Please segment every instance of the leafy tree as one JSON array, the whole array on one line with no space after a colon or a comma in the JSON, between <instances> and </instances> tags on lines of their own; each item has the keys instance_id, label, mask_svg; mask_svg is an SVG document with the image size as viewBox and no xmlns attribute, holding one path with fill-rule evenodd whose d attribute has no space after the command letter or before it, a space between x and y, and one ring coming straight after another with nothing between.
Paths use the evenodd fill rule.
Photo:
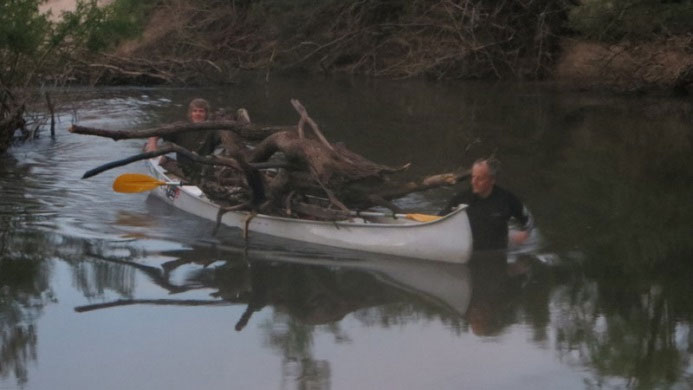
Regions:
<instances>
[{"instance_id":1,"label":"leafy tree","mask_svg":"<svg viewBox=\"0 0 693 390\"><path fill-rule=\"evenodd\" d=\"M141 33L143 24L148 12L153 6L153 2L141 2L134 0L117 0L107 6L99 7L96 0L78 0L76 10L71 12L64 12L57 21L50 20L50 14L41 13L39 7L46 0L3 0L0 4L0 154L6 149L15 131L20 128L27 134L24 116L27 104L37 101L37 91L27 88L46 84L59 85L67 81L76 59L86 54L94 54L112 48L123 39L131 38Z\"/></svg>"},{"instance_id":2,"label":"leafy tree","mask_svg":"<svg viewBox=\"0 0 693 390\"><path fill-rule=\"evenodd\" d=\"M16 85L20 78L19 69L27 70L27 65L36 66L38 60L45 57L44 50L46 46L46 39L51 33L51 24L45 14L38 13L38 7L42 0L8 0L0 4L0 62L2 66L2 72L0 72L0 86L7 87Z\"/></svg>"}]
</instances>

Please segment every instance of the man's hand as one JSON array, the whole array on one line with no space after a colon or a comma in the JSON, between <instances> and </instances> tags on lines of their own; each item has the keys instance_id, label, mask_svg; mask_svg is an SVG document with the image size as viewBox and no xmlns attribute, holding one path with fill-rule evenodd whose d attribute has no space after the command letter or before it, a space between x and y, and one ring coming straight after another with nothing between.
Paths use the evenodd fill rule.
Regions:
<instances>
[{"instance_id":1,"label":"man's hand","mask_svg":"<svg viewBox=\"0 0 693 390\"><path fill-rule=\"evenodd\" d=\"M529 231L522 230L520 231L512 231L510 235L510 242L515 245L520 245L527 241L529 237Z\"/></svg>"},{"instance_id":2,"label":"man's hand","mask_svg":"<svg viewBox=\"0 0 693 390\"><path fill-rule=\"evenodd\" d=\"M157 150L157 145L158 137L152 137L148 138L144 148L145 152L148 152Z\"/></svg>"}]
</instances>

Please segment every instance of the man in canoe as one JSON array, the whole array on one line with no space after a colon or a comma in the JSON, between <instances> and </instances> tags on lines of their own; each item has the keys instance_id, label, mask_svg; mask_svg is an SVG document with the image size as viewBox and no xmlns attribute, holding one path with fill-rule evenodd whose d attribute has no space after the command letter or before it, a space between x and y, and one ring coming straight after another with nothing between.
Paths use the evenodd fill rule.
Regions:
<instances>
[{"instance_id":1,"label":"man in canoe","mask_svg":"<svg viewBox=\"0 0 693 390\"><path fill-rule=\"evenodd\" d=\"M470 188L454 196L439 215L445 215L458 205L463 203L468 205L467 212L470 222L472 233L474 250L506 249L508 245L508 223L512 217L520 224L521 230L512 232L510 240L513 244L521 244L527 240L532 226L532 219L529 213L520 200L512 193L496 185L496 179L500 163L494 158L476 160L472 167Z\"/></svg>"},{"instance_id":2,"label":"man in canoe","mask_svg":"<svg viewBox=\"0 0 693 390\"><path fill-rule=\"evenodd\" d=\"M202 156L212 154L217 146L221 143L216 131L206 130L202 131L186 132L173 134L169 136L162 137L165 141L172 142L178 145ZM178 171L171 162L162 161L162 165L167 164L167 169L175 173L181 170L183 175L190 179L194 179L200 176L200 166L182 154L177 153L176 156ZM205 121L209 118L210 107L209 103L204 99L200 98L195 98L189 103L187 113L187 118L190 123L200 123ZM145 146L145 151L152 151L157 149L157 144L159 137L150 137Z\"/></svg>"},{"instance_id":3,"label":"man in canoe","mask_svg":"<svg viewBox=\"0 0 693 390\"><path fill-rule=\"evenodd\" d=\"M223 151L238 151L240 147L240 141L234 133L215 130L200 130L173 134L162 138L166 141L174 143L201 156L213 154L219 146L223 146ZM169 172L176 174L194 182L198 182L203 173L203 167L184 155L176 152L176 161L163 159L161 163ZM210 105L205 99L195 98L188 104L187 118L190 123L200 123L209 120L210 114ZM159 137L150 137L145 146L145 151L151 151L156 150ZM246 109L240 109L238 115L238 121L250 122Z\"/></svg>"}]
</instances>

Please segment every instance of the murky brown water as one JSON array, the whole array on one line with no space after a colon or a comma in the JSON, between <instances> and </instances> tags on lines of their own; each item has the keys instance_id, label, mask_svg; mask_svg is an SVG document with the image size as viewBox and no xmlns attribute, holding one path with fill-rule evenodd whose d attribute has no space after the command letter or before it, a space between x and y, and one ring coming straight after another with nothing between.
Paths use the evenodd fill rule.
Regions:
<instances>
[{"instance_id":1,"label":"murky brown water","mask_svg":"<svg viewBox=\"0 0 693 390\"><path fill-rule=\"evenodd\" d=\"M693 384L691 317L693 154L692 101L657 98L622 98L560 93L531 86L464 83L384 82L293 78L264 84L248 81L218 89L85 89L66 92L56 140L47 137L15 148L0 160L0 388L51 389L300 389L480 389L596 388L685 389ZM504 163L501 183L518 194L534 213L540 235L529 247L502 256L510 263L480 269L312 248L254 235L246 251L238 231L228 229L211 238L212 223L179 212L145 194L125 195L112 193L111 182L119 173L145 170L136 164L81 181L86 169L139 152L142 141L113 141L67 133L70 122L113 129L142 128L182 118L185 105L193 95L208 98L215 107L247 107L256 123L289 124L298 121L288 99L299 98L331 140L344 140L350 148L384 164L413 163L412 175L449 170L494 151ZM453 191L438 190L401 199L403 206L433 212L442 206ZM499 257L485 254L487 264Z\"/></svg>"}]
</instances>

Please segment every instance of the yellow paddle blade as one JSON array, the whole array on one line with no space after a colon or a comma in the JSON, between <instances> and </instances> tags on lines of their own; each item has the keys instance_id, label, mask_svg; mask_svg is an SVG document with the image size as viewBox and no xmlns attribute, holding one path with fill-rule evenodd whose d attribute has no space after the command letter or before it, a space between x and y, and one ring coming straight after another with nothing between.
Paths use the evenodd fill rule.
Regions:
<instances>
[{"instance_id":1,"label":"yellow paddle blade","mask_svg":"<svg viewBox=\"0 0 693 390\"><path fill-rule=\"evenodd\" d=\"M134 173L126 173L117 177L113 183L113 191L121 193L135 193L149 191L167 183L150 176L144 174Z\"/></svg>"},{"instance_id":2,"label":"yellow paddle blade","mask_svg":"<svg viewBox=\"0 0 693 390\"><path fill-rule=\"evenodd\" d=\"M429 222L437 220L441 218L440 216L430 215L426 214L412 213L410 214L406 214L406 217L412 220L420 222Z\"/></svg>"}]
</instances>

